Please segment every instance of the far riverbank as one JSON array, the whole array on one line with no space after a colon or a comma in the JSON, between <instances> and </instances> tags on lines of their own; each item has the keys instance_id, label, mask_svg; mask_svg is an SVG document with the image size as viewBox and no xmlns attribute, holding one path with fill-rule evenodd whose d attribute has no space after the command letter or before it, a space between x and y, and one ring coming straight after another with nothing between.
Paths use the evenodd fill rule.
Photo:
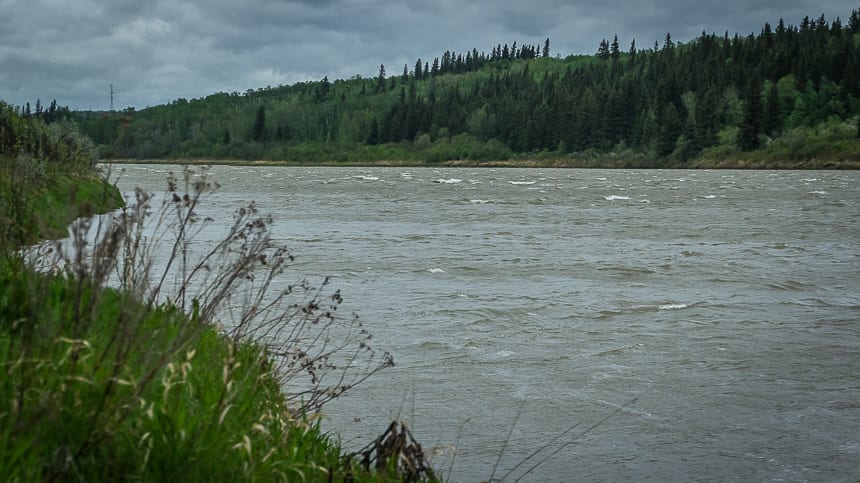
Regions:
<instances>
[{"instance_id":1,"label":"far riverbank","mask_svg":"<svg viewBox=\"0 0 860 483\"><path fill-rule=\"evenodd\" d=\"M454 160L439 162L412 160L340 161L321 162L317 161L221 159L180 158L176 159L103 159L99 162L106 164L163 164L208 165L308 167L441 167L500 168L570 168L619 169L736 169L797 170L860 170L860 160L765 160L731 159L697 160L681 163L654 165L647 160L615 158L611 159L521 159L488 161L472 160Z\"/></svg>"}]
</instances>

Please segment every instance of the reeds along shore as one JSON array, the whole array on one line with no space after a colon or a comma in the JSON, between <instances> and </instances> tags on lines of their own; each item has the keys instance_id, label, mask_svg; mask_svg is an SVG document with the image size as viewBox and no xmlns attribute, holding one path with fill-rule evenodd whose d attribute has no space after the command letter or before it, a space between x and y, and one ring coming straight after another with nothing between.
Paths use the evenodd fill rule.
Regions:
<instances>
[{"instance_id":1,"label":"reeds along shore","mask_svg":"<svg viewBox=\"0 0 860 483\"><path fill-rule=\"evenodd\" d=\"M197 244L194 236L214 222L198 213L217 185L187 169L167 179L164 197L137 190L127 205L107 174L97 168L93 146L68 123L47 124L37 117L23 117L0 101L0 371L0 475L6 481L264 481L333 480L371 481L403 479L401 463L366 469L342 451L336 437L321 432L318 415L326 403L394 362L389 354L375 352L357 318L336 312L343 297L324 280L288 280L293 255L269 239L268 218L257 213L254 205L239 207L223 238L212 244Z\"/></svg>"},{"instance_id":2,"label":"reeds along shore","mask_svg":"<svg viewBox=\"0 0 860 483\"><path fill-rule=\"evenodd\" d=\"M73 480L100 481L108 480L191 481L208 479L282 481L322 479L364 481L411 479L434 480L433 471L416 475L404 458L381 456L373 467L342 451L336 438L321 431L318 417L325 404L393 363L391 356L371 349L367 330L355 318L337 313L342 297L326 280L285 282L293 256L269 240L267 217L259 215L253 205L239 208L225 238L213 246L193 246L194 234L212 221L198 215L199 207L217 186L187 170L182 177L168 179L168 194L161 201L139 190L132 202L109 217L81 219L72 224L70 239L22 251L14 241L4 243L0 265L0 359L5 373L0 385L0 472L10 481ZM27 261L38 259L51 271L36 272Z\"/></svg>"}]
</instances>

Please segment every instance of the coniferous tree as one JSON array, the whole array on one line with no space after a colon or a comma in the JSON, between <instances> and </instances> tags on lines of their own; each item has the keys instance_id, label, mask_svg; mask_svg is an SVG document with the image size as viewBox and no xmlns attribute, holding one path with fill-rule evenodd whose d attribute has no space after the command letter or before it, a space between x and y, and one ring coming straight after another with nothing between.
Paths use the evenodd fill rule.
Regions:
<instances>
[{"instance_id":1,"label":"coniferous tree","mask_svg":"<svg viewBox=\"0 0 860 483\"><path fill-rule=\"evenodd\" d=\"M854 34L860 33L860 10L856 9L853 9L849 17L847 25L848 32L853 35Z\"/></svg>"},{"instance_id":2,"label":"coniferous tree","mask_svg":"<svg viewBox=\"0 0 860 483\"><path fill-rule=\"evenodd\" d=\"M631 66L635 63L637 51L636 49L635 38L631 41L630 47L628 51L628 65Z\"/></svg>"},{"instance_id":3,"label":"coniferous tree","mask_svg":"<svg viewBox=\"0 0 860 483\"><path fill-rule=\"evenodd\" d=\"M252 137L251 135L253 141L262 141L264 137L266 121L265 108L263 105L260 105L257 110L254 122L252 129Z\"/></svg>"},{"instance_id":4,"label":"coniferous tree","mask_svg":"<svg viewBox=\"0 0 860 483\"><path fill-rule=\"evenodd\" d=\"M321 102L325 100L328 96L331 86L331 85L326 75L323 79L319 84L315 92L315 98L316 102Z\"/></svg>"},{"instance_id":5,"label":"coniferous tree","mask_svg":"<svg viewBox=\"0 0 860 483\"><path fill-rule=\"evenodd\" d=\"M614 37L610 47L610 56L613 60L617 60L620 56L620 53L618 40L617 33Z\"/></svg>"},{"instance_id":6,"label":"coniferous tree","mask_svg":"<svg viewBox=\"0 0 860 483\"><path fill-rule=\"evenodd\" d=\"M499 43L489 54L472 49L462 54L449 51L431 62L416 61L414 72L386 78L381 64L382 77L338 81L328 89L326 81L247 91L246 95L223 94L134 113L107 114L101 119L80 120L92 137L130 157L153 151L152 145L159 145L159 154L166 157L206 151L206 142L220 144L225 133L249 132L257 106L269 108L269 125L251 136L267 143L253 148L266 156L285 151L274 143L286 141L284 118L303 119L295 126L289 142L309 146L307 153L328 139L338 143L377 143L411 141L424 132L435 137L442 131L450 138L468 132L478 134L467 143L497 141L516 152L540 149L586 150L631 149L653 150L653 154L683 159L728 139L718 133L737 132L737 145L756 146L761 135L778 136L785 128L814 127L824 122L855 123L860 103L860 48L852 39L852 29L860 25L860 15L855 11L847 23L808 18L799 28L780 21L746 37L703 33L679 49L669 34L651 50L637 50L635 40L631 41L626 62L619 62L618 35L602 41L596 56L613 62L596 62L575 57L528 62L537 57L548 56L549 39L542 45ZM435 76L481 71L488 62L509 60L479 73L438 81ZM68 111L49 109L39 114L46 122ZM750 72L757 72L758 92L754 97L749 84ZM231 139L231 154L243 144ZM377 123L376 136L369 135L373 119ZM335 91L341 103L330 102Z\"/></svg>"},{"instance_id":7,"label":"coniferous tree","mask_svg":"<svg viewBox=\"0 0 860 483\"><path fill-rule=\"evenodd\" d=\"M597 57L602 60L606 60L610 57L609 44L606 39L602 39L599 46L597 53Z\"/></svg>"},{"instance_id":8,"label":"coniferous tree","mask_svg":"<svg viewBox=\"0 0 860 483\"><path fill-rule=\"evenodd\" d=\"M766 99L762 129L764 133L770 136L775 136L780 130L782 122L782 116L778 89L776 83L771 83L767 91L767 95Z\"/></svg>"},{"instance_id":9,"label":"coniferous tree","mask_svg":"<svg viewBox=\"0 0 860 483\"><path fill-rule=\"evenodd\" d=\"M753 76L749 83L743 111L743 117L739 127L738 140L738 147L743 151L751 151L759 148L759 141L758 136L761 131L762 123L761 82L757 76Z\"/></svg>"},{"instance_id":10,"label":"coniferous tree","mask_svg":"<svg viewBox=\"0 0 860 483\"><path fill-rule=\"evenodd\" d=\"M379 68L378 74L376 78L376 84L377 82L376 89L377 93L385 92L386 88L386 73L385 69L384 64L381 64Z\"/></svg>"},{"instance_id":11,"label":"coniferous tree","mask_svg":"<svg viewBox=\"0 0 860 483\"><path fill-rule=\"evenodd\" d=\"M668 156L674 151L680 131L681 121L677 109L673 103L667 103L662 105L658 115L658 130L656 142L656 150L658 155L662 157Z\"/></svg>"},{"instance_id":12,"label":"coniferous tree","mask_svg":"<svg viewBox=\"0 0 860 483\"><path fill-rule=\"evenodd\" d=\"M674 48L674 43L672 39L671 35L668 31L667 33L664 40L663 50L669 50Z\"/></svg>"}]
</instances>

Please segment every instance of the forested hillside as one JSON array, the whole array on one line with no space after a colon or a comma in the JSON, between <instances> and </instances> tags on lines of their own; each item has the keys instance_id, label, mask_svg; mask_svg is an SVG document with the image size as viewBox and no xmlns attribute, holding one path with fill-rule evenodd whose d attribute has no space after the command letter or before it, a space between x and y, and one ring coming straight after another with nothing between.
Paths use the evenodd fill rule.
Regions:
<instances>
[{"instance_id":1,"label":"forested hillside","mask_svg":"<svg viewBox=\"0 0 860 483\"><path fill-rule=\"evenodd\" d=\"M394 73L380 65L377 77L313 82L214 95L136 111L76 113L80 127L100 146L100 155L109 158L181 158L358 162L381 160L416 160L432 162L459 160L552 159L579 165L587 161L632 166L684 166L702 162L738 159L803 162L815 159L836 165L860 162L860 11L854 9L847 21L807 18L794 26L781 20L750 36L706 33L685 43L677 42L668 33L662 43L642 48L633 40L623 47L617 36L599 42L596 55L560 57L552 52L549 38L543 45L499 45L486 52L446 53L431 61L419 60Z\"/></svg>"}]
</instances>

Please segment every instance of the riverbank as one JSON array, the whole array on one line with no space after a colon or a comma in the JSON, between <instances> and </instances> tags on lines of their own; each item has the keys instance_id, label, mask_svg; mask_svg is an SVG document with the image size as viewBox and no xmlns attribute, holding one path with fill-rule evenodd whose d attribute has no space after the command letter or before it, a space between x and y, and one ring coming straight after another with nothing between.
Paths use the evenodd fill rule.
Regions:
<instances>
[{"instance_id":1,"label":"riverbank","mask_svg":"<svg viewBox=\"0 0 860 483\"><path fill-rule=\"evenodd\" d=\"M303 305L300 313L288 308L289 295L279 295L262 310L246 299L232 300L234 293L266 298L265 288L252 292L254 276L273 278L285 269L291 255L269 243L265 217L258 217L252 206L241 208L222 246L194 264L181 249L164 256L155 246L187 247L193 233L210 220L199 220L195 210L216 185L191 174L164 180L173 195L157 203L141 190L127 207L118 189L99 173L88 142L67 125L57 129L32 118L23 119L0 103L0 119L15 127L10 137L35 141L1 145L0 158L0 368L0 474L8 481L233 481L351 480L355 481L434 480L433 472L419 459L403 459L410 446L387 454L368 446L366 463L341 449L337 436L321 431L319 409L363 378L394 363L390 357L365 357L352 347L367 343L357 337L338 340L340 350L313 345L336 323L349 326L357 321L333 317L340 293L322 301L325 291L304 283L290 290ZM226 306L242 314L240 323L226 327L219 309ZM256 334L257 329L277 334L288 329L290 333L276 344ZM91 215L121 210L109 224L92 223ZM351 362L363 363L357 375L351 371ZM318 380L327 375L338 384Z\"/></svg>"},{"instance_id":2,"label":"riverbank","mask_svg":"<svg viewBox=\"0 0 860 483\"><path fill-rule=\"evenodd\" d=\"M195 293L217 293L214 297L201 295L184 307L184 291L160 303L160 274L148 272L152 261L136 253L148 251L145 239L127 237L149 205L145 203L126 208L119 224L98 228L84 220L76 222L71 247L48 244L39 252L21 256L12 242L0 254L0 362L6 369L0 384L0 473L11 481L86 480L202 481L214 477L231 481L351 480L358 481L399 480L403 475L398 455L391 456L391 464L372 469L343 451L336 437L321 430L318 409L304 404L322 404L314 396L327 386L308 386L297 395L286 392L286 386L300 383L309 363L311 375L330 373L325 360L301 355L289 356L301 365L297 367L273 357L273 351L314 350L293 338L274 348L254 336L254 327L225 329L215 317L215 308L229 301L232 285L201 286L189 277ZM33 226L49 226L61 218L41 218L80 213L95 207L80 200L62 211L54 201L70 199L77 190L58 183L43 198L51 210L31 210ZM218 280L243 280L267 263L280 267L278 260L253 251L237 261L219 257ZM326 328L316 309L323 303L312 297L301 316L265 313L279 324L309 325L311 320ZM161 213L180 212L192 216L193 194L180 196ZM259 242L259 224L251 218L236 235ZM46 273L33 270L26 259L51 260L57 271ZM106 287L107 279L115 274L119 289ZM423 466L422 480L433 480L433 472Z\"/></svg>"},{"instance_id":3,"label":"riverbank","mask_svg":"<svg viewBox=\"0 0 860 483\"><path fill-rule=\"evenodd\" d=\"M118 165L129 164L225 165L246 166L319 167L403 167L522 168L618 169L712 169L775 170L860 170L860 160L821 159L803 160L729 159L708 159L658 166L640 159L626 161L622 159L604 160L553 159L500 160L490 161L466 160L455 160L440 162L432 162L408 160L388 160L357 162L341 162L337 161L323 162L309 162L273 160L209 159L182 158L178 159L101 159L101 163Z\"/></svg>"}]
</instances>

